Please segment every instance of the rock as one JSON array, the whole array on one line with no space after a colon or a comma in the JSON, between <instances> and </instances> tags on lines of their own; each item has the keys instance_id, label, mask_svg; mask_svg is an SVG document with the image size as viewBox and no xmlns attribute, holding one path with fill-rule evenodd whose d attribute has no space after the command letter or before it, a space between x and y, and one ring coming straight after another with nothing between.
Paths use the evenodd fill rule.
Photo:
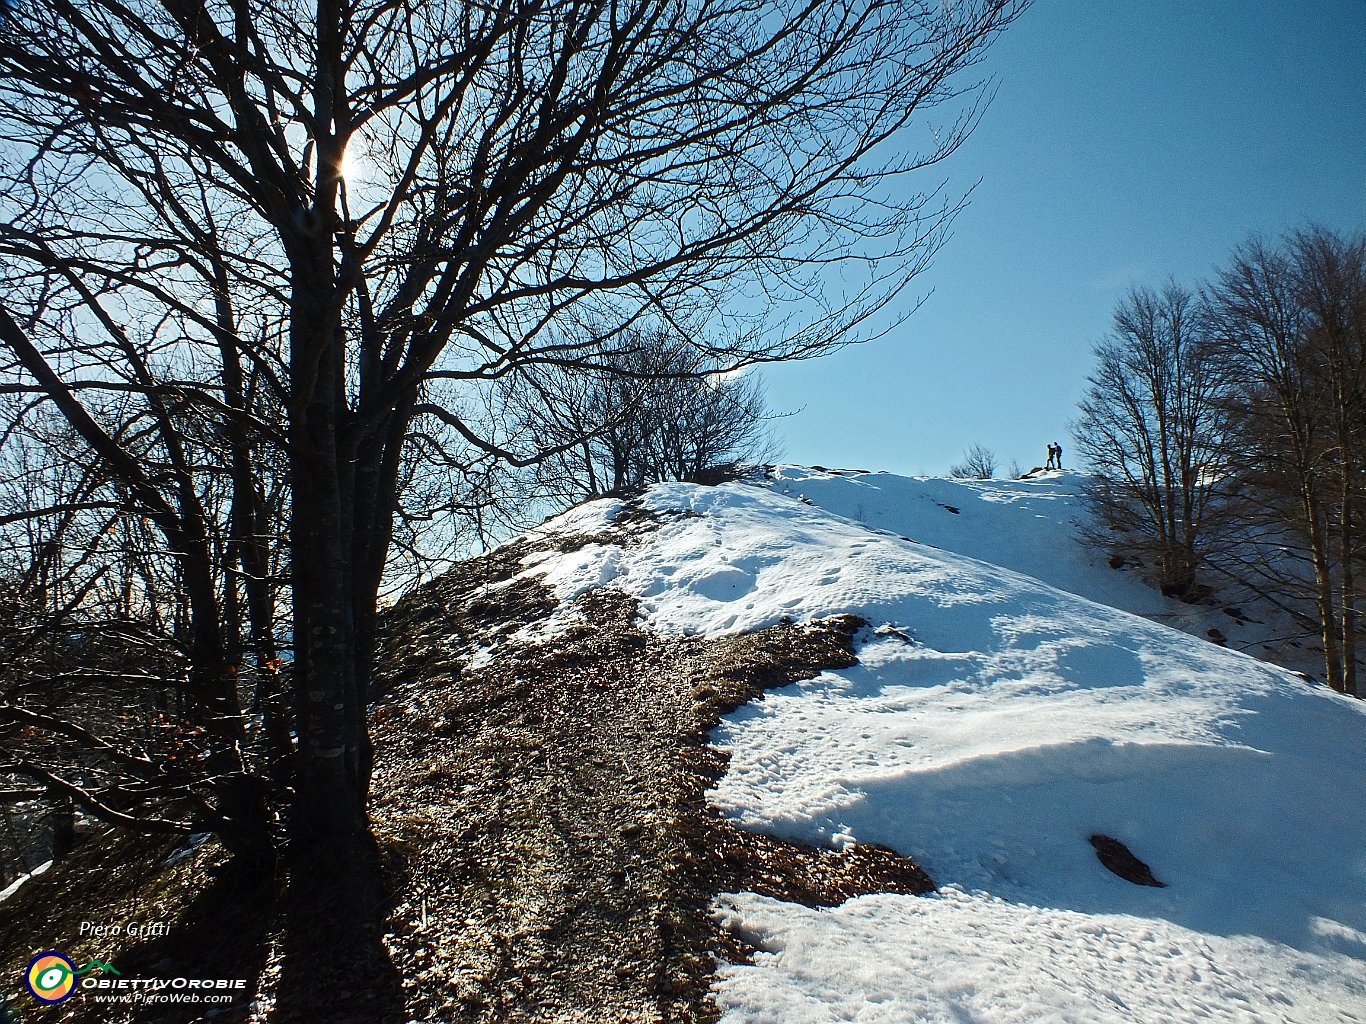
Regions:
<instances>
[{"instance_id":1,"label":"rock","mask_svg":"<svg viewBox=\"0 0 1366 1024\"><path fill-rule=\"evenodd\" d=\"M1103 866L1118 876L1134 884L1155 887L1165 887L1166 884L1156 879L1147 865L1134 856L1126 846L1117 840L1101 834L1094 834L1089 837L1089 841L1096 851L1097 856Z\"/></svg>"}]
</instances>

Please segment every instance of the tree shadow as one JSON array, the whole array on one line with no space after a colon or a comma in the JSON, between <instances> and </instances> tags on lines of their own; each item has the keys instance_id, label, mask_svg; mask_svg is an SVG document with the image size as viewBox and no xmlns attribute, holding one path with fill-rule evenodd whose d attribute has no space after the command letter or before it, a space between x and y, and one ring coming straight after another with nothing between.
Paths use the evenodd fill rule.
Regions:
<instances>
[{"instance_id":1,"label":"tree shadow","mask_svg":"<svg viewBox=\"0 0 1366 1024\"><path fill-rule=\"evenodd\" d=\"M177 916L176 923L163 934L152 936L117 957L117 971L126 978L193 979L224 979L245 981L243 988L229 990L234 998L230 1005L213 1007L221 1024L245 1020L266 963L275 908L274 879L267 873L248 876L226 864ZM202 1019L206 1007L190 1004L134 1005L130 1020L159 1024ZM92 1020L108 1020L109 1007L87 1002Z\"/></svg>"},{"instance_id":2,"label":"tree shadow","mask_svg":"<svg viewBox=\"0 0 1366 1024\"><path fill-rule=\"evenodd\" d=\"M375 840L367 835L338 844L291 845L282 854L279 873L250 873L227 862L206 887L191 900L166 934L152 937L118 956L117 969L123 977L244 980L232 1004L210 1006L215 1024L237 1024L249 1018L256 993L275 1003L269 1019L280 1024L326 1021L330 1024L387 1024L406 1020L401 974L393 965L382 942L395 868L382 862ZM205 1006L192 1004L134 1005L127 1019L148 1024L177 1024L204 1019ZM109 1008L90 1003L92 1019L105 1020Z\"/></svg>"},{"instance_id":3,"label":"tree shadow","mask_svg":"<svg viewBox=\"0 0 1366 1024\"><path fill-rule=\"evenodd\" d=\"M387 1024L406 1020L401 972L393 964L383 941L398 865L384 863L374 838L368 834L357 838L313 844L293 843L285 853L289 879L282 905L282 954L272 1021L281 1024L327 1021L331 1024Z\"/></svg>"}]
</instances>

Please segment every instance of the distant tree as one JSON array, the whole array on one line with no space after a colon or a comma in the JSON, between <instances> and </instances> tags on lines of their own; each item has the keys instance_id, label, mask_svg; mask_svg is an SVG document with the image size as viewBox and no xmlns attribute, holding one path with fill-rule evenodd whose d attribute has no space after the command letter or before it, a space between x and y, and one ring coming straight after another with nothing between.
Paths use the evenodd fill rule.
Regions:
<instances>
[{"instance_id":1,"label":"distant tree","mask_svg":"<svg viewBox=\"0 0 1366 1024\"><path fill-rule=\"evenodd\" d=\"M539 461L534 472L546 496L565 506L592 496L661 481L696 480L719 467L772 458L774 449L761 382L753 374L716 373L715 363L685 343L661 333L633 333L604 354L599 364L591 368L548 367L512 384L520 402L523 431L558 449L553 456Z\"/></svg>"},{"instance_id":2,"label":"distant tree","mask_svg":"<svg viewBox=\"0 0 1366 1024\"><path fill-rule=\"evenodd\" d=\"M1256 238L1239 246L1207 291L1212 328L1227 377L1235 384L1229 403L1232 445L1242 481L1238 511L1249 556L1230 563L1237 578L1298 615L1300 598L1323 647L1326 684L1336 690L1357 694L1364 548L1361 527L1366 511L1366 237L1346 238L1318 228L1292 234L1280 245Z\"/></svg>"},{"instance_id":3,"label":"distant tree","mask_svg":"<svg viewBox=\"0 0 1366 1024\"><path fill-rule=\"evenodd\" d=\"M950 475L955 478L974 479L989 479L993 477L997 467L996 456L991 450L980 444L976 444L965 450L963 461L950 467Z\"/></svg>"},{"instance_id":4,"label":"distant tree","mask_svg":"<svg viewBox=\"0 0 1366 1024\"><path fill-rule=\"evenodd\" d=\"M1087 497L1106 526L1149 554L1159 569L1159 583L1165 593L1182 597L1190 592L1211 536L1218 495L1227 475L1223 412L1228 385L1205 340L1200 309L1192 292L1171 282L1160 292L1136 287L1116 306L1112 331L1094 350L1098 365L1090 378L1073 431L1078 451L1093 473Z\"/></svg>"}]
</instances>

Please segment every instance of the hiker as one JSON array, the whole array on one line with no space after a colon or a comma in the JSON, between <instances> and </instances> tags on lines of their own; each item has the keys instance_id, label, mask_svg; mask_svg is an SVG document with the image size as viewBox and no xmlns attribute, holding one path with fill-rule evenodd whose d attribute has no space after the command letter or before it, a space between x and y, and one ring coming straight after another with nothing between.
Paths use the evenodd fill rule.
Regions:
<instances>
[{"instance_id":1,"label":"hiker","mask_svg":"<svg viewBox=\"0 0 1366 1024\"><path fill-rule=\"evenodd\" d=\"M1049 470L1054 469L1055 452L1053 444L1049 444L1047 447L1047 459L1044 469Z\"/></svg>"},{"instance_id":2,"label":"hiker","mask_svg":"<svg viewBox=\"0 0 1366 1024\"><path fill-rule=\"evenodd\" d=\"M1063 450L1060 443L1054 442L1052 449L1054 457L1054 469L1062 471L1062 458Z\"/></svg>"}]
</instances>

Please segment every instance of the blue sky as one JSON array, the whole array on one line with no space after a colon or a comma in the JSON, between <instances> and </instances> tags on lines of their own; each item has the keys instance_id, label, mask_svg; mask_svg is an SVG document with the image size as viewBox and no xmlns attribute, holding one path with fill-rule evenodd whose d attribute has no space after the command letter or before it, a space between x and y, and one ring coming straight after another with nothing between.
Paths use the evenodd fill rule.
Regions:
<instances>
[{"instance_id":1,"label":"blue sky","mask_svg":"<svg viewBox=\"0 0 1366 1024\"><path fill-rule=\"evenodd\" d=\"M794 414L775 424L789 462L942 475L970 443L994 449L1004 470L1014 458L1025 468L1043 463L1050 439L1070 447L1066 430L1091 368L1091 345L1106 332L1114 305L1131 284L1159 285L1169 276L1193 286L1253 231L1274 235L1313 221L1344 231L1366 230L1366 0L1227 0L1118 2L1114 0L1040 0L999 40L977 71L997 77L998 91L976 134L920 188L944 178L961 193L981 179L948 244L900 301L905 305L930 292L924 307L890 336L816 361L765 369L771 407Z\"/></svg>"}]
</instances>

